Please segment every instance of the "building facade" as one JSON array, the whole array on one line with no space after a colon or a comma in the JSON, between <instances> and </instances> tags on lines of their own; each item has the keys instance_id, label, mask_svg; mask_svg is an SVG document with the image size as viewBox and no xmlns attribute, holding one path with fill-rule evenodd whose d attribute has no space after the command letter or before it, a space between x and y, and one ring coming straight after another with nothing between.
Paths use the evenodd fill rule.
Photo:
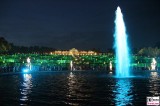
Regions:
<instances>
[{"instance_id":1,"label":"building facade","mask_svg":"<svg viewBox=\"0 0 160 106\"><path fill-rule=\"evenodd\" d=\"M97 52L89 50L90 51L80 51L74 48L71 49L67 51L63 51L59 50L57 51L51 52L51 54L56 55L97 55Z\"/></svg>"}]
</instances>

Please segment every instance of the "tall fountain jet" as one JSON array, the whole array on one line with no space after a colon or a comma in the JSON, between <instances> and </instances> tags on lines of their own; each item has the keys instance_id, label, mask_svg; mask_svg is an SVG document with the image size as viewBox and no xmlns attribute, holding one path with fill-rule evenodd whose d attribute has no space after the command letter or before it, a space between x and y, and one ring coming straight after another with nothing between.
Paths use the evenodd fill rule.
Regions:
<instances>
[{"instance_id":1,"label":"tall fountain jet","mask_svg":"<svg viewBox=\"0 0 160 106\"><path fill-rule=\"evenodd\" d=\"M114 47L116 52L116 77L128 77L130 76L130 72L129 68L130 64L129 53L127 41L127 37L125 25L123 18L123 16L120 8L118 5L116 12L115 27L115 31L114 35L115 41Z\"/></svg>"}]
</instances>

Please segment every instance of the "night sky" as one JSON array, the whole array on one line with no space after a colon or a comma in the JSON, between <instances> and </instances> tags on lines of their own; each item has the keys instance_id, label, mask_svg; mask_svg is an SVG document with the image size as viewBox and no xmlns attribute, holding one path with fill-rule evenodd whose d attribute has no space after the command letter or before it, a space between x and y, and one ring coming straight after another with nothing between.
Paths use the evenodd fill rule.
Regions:
<instances>
[{"instance_id":1,"label":"night sky","mask_svg":"<svg viewBox=\"0 0 160 106\"><path fill-rule=\"evenodd\" d=\"M70 49L74 47L78 49L82 49L86 50L94 48L100 49L104 51L108 49L113 47L114 38L113 40L114 28L115 11L118 5L121 7L127 29L129 43L131 47L136 47L153 46L156 42L160 41L160 0L0 0L0 36L5 38L9 42L21 46L41 46L52 47L58 49Z\"/></svg>"}]
</instances>

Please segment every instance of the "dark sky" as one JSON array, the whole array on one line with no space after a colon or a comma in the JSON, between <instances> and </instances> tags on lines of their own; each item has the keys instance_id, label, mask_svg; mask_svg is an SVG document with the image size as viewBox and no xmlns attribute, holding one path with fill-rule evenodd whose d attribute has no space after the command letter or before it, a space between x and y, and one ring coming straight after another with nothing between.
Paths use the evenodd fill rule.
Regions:
<instances>
[{"instance_id":1,"label":"dark sky","mask_svg":"<svg viewBox=\"0 0 160 106\"><path fill-rule=\"evenodd\" d=\"M33 46L35 45L51 47L59 49L69 49L74 47L80 49L87 49L98 48L102 50L106 50L113 47L113 42L115 11L118 5L122 10L129 38L129 42L131 47L136 47L151 46L160 40L160 0L0 0L0 36L5 37L8 41L21 46Z\"/></svg>"}]
</instances>

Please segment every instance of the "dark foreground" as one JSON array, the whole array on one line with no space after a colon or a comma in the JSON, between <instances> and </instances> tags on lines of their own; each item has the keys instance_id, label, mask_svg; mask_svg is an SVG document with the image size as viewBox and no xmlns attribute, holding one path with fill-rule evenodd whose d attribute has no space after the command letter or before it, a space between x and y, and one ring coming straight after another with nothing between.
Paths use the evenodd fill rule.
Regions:
<instances>
[{"instance_id":1,"label":"dark foreground","mask_svg":"<svg viewBox=\"0 0 160 106\"><path fill-rule=\"evenodd\" d=\"M129 78L115 78L114 75L110 74L106 72L98 71L77 71L73 72L67 71L62 71L60 72L41 72L25 74L24 73L6 74L0 74L0 105L13 106L25 105L34 106L49 106L58 105L62 106L62 105L85 106L100 106L118 105L116 106L133 105L142 106L146 105L146 96L160 96L160 72L140 71L135 73L133 77Z\"/></svg>"}]
</instances>

